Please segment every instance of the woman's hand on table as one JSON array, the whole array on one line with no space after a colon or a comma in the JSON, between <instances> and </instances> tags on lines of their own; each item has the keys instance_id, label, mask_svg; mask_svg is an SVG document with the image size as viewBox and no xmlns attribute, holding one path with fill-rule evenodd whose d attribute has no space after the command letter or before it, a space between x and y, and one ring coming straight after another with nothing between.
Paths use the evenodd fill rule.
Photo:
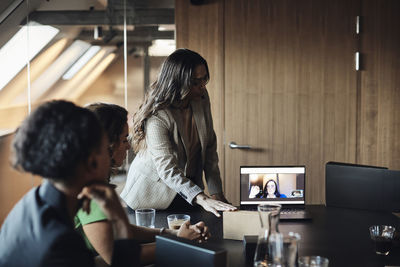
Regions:
<instances>
[{"instance_id":1,"label":"woman's hand on table","mask_svg":"<svg viewBox=\"0 0 400 267\"><path fill-rule=\"evenodd\" d=\"M201 243L202 242L207 240L210 236L210 234L207 227L204 222L201 221L191 226L189 221L185 221L187 222L183 223L177 233L177 236L180 237L186 238L190 240L196 240Z\"/></svg>"},{"instance_id":2,"label":"woman's hand on table","mask_svg":"<svg viewBox=\"0 0 400 267\"><path fill-rule=\"evenodd\" d=\"M213 198L211 198L203 193L199 193L195 198L195 203L196 203L201 206L207 211L211 212L218 217L221 215L217 212L220 211L233 211L237 209L237 208L229 204L216 199L214 199L215 194L214 196L213 194ZM217 194L219 199L220 198L221 198L220 194ZM224 196L223 199L227 201Z\"/></svg>"},{"instance_id":3,"label":"woman's hand on table","mask_svg":"<svg viewBox=\"0 0 400 267\"><path fill-rule=\"evenodd\" d=\"M225 197L223 193L219 193L211 195L211 197L212 199L220 201L231 205L231 204Z\"/></svg>"}]
</instances>

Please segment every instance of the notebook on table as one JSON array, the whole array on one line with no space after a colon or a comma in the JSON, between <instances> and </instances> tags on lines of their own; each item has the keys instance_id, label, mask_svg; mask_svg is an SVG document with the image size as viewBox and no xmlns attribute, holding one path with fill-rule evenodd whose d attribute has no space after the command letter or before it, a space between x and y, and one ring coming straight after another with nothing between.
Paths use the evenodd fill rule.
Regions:
<instances>
[{"instance_id":1,"label":"notebook on table","mask_svg":"<svg viewBox=\"0 0 400 267\"><path fill-rule=\"evenodd\" d=\"M298 220L311 219L310 214L305 210L306 166L240 166L240 210L257 210L258 204L269 204L273 203L282 205L280 216L280 220Z\"/></svg>"}]
</instances>

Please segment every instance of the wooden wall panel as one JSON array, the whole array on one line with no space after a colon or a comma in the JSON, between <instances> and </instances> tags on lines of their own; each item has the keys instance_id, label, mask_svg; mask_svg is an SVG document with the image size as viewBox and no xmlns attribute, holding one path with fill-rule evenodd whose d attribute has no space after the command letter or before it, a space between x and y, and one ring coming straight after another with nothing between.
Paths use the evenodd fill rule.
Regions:
<instances>
[{"instance_id":1,"label":"wooden wall panel","mask_svg":"<svg viewBox=\"0 0 400 267\"><path fill-rule=\"evenodd\" d=\"M238 177L239 166L244 164L259 165L282 165L303 164L307 166L307 203L325 203L325 162L332 160L350 162L355 162L356 136L356 74L354 69L355 35L355 20L357 1L324 1L260 0L256 1L235 0L225 2L225 112L226 141L252 145L257 150L226 150L226 175L233 178L227 188L228 196L237 203L239 194Z\"/></svg>"},{"instance_id":2,"label":"wooden wall panel","mask_svg":"<svg viewBox=\"0 0 400 267\"><path fill-rule=\"evenodd\" d=\"M219 164L222 178L224 184L224 148L223 144L224 116L224 58L223 35L223 0L216 0L214 1L206 0L203 5L193 5L187 0L175 0L176 40L177 48L187 48L195 51L202 55L207 61L209 67L211 79L207 87L210 97L215 131L217 136L218 146Z\"/></svg>"},{"instance_id":3,"label":"wooden wall panel","mask_svg":"<svg viewBox=\"0 0 400 267\"><path fill-rule=\"evenodd\" d=\"M13 135L9 134L10 135L1 136L0 139L0 204L0 226L8 214L13 207L23 195L27 192L32 188L40 184L40 179L33 176L29 174L19 172L15 170L11 167L9 159L10 157L10 146L12 141Z\"/></svg>"},{"instance_id":4,"label":"wooden wall panel","mask_svg":"<svg viewBox=\"0 0 400 267\"><path fill-rule=\"evenodd\" d=\"M394 169L400 169L400 87L400 53L399 0L354 0L348 1L308 0L304 1L286 0L255 0L205 1L213 3L199 7L190 6L189 1L177 0L177 38L179 46L190 46L205 55L215 55L222 58L224 65L213 71L212 75L225 78L220 82L225 93L216 96L222 99L212 99L223 108L225 139L225 148L230 141L251 145L260 148L254 151L239 152L234 155L230 149L225 149L226 190L230 199L237 201L238 191L238 165L243 164L306 164L308 168L307 203L324 203L324 164L331 160L385 166ZM203 34L209 25L216 25L214 30L223 32L223 39L218 42L210 39L211 34ZM361 72L354 71L354 54L357 50L362 53ZM361 35L355 36L355 19L356 15L362 15ZM212 5L219 7L207 13L198 13ZM202 34L209 44L202 43ZM223 23L216 15L222 13Z\"/></svg>"},{"instance_id":5,"label":"wooden wall panel","mask_svg":"<svg viewBox=\"0 0 400 267\"><path fill-rule=\"evenodd\" d=\"M392 0L364 0L362 10L362 26L361 35L362 45L361 49L363 61L361 75L360 133L358 154L358 163L383 166L393 169L400 169L400 48L400 29L399 25L400 1Z\"/></svg>"}]
</instances>

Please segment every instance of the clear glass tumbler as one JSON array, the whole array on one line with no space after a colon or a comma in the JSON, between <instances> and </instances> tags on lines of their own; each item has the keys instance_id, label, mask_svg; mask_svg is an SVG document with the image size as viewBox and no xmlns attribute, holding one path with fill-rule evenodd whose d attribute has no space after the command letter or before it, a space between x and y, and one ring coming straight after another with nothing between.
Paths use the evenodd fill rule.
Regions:
<instances>
[{"instance_id":1,"label":"clear glass tumbler","mask_svg":"<svg viewBox=\"0 0 400 267\"><path fill-rule=\"evenodd\" d=\"M190 223L190 216L185 214L172 214L167 216L167 220L169 229L174 230L179 230L182 224L189 220Z\"/></svg>"},{"instance_id":2,"label":"clear glass tumbler","mask_svg":"<svg viewBox=\"0 0 400 267\"><path fill-rule=\"evenodd\" d=\"M374 241L375 249L376 254L381 255L388 255L392 246L392 242L394 237L395 231L395 227L391 226L383 225L374 225L369 228L370 234L371 239Z\"/></svg>"},{"instance_id":3,"label":"clear glass tumbler","mask_svg":"<svg viewBox=\"0 0 400 267\"><path fill-rule=\"evenodd\" d=\"M143 209L136 209L135 212L136 221L136 225L141 226L153 228L155 227L155 209L150 208L147 208Z\"/></svg>"},{"instance_id":4,"label":"clear glass tumbler","mask_svg":"<svg viewBox=\"0 0 400 267\"><path fill-rule=\"evenodd\" d=\"M300 235L297 233L289 232L289 236L284 236L283 241L284 244L282 266L289 267L295 267L297 266L298 256L298 244L300 240Z\"/></svg>"}]
</instances>

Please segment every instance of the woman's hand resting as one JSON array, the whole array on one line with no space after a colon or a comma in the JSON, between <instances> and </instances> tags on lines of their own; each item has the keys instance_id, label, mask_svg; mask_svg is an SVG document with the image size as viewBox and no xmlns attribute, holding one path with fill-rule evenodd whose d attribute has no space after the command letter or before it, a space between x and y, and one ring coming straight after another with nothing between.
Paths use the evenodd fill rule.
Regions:
<instances>
[{"instance_id":1,"label":"woman's hand resting","mask_svg":"<svg viewBox=\"0 0 400 267\"><path fill-rule=\"evenodd\" d=\"M221 217L218 211L233 211L237 209L237 208L227 203L211 198L203 193L199 193L195 198L194 202L201 206L207 211L211 212L217 216L217 217Z\"/></svg>"},{"instance_id":2,"label":"woman's hand resting","mask_svg":"<svg viewBox=\"0 0 400 267\"><path fill-rule=\"evenodd\" d=\"M180 237L186 238L190 240L196 240L201 243L202 242L207 241L210 236L210 234L207 227L204 222L201 221L191 226L189 221L185 221L187 222L183 223L177 233L177 236Z\"/></svg>"}]
</instances>

